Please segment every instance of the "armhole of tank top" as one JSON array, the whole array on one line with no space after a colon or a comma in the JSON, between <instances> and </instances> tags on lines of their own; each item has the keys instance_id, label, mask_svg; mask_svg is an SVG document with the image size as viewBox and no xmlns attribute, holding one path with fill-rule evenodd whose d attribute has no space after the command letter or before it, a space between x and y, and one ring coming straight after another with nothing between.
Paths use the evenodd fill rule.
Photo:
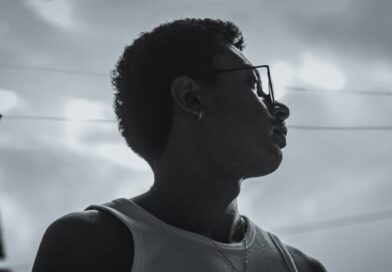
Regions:
<instances>
[{"instance_id":1,"label":"armhole of tank top","mask_svg":"<svg viewBox=\"0 0 392 272\"><path fill-rule=\"evenodd\" d=\"M136 226L132 221L121 212L114 208L105 205L91 205L84 210L100 210L109 213L122 222L127 227L131 234L133 241L134 245L133 260L130 272L138 272L143 271L142 269L144 262L144 256L143 238Z\"/></svg>"},{"instance_id":2,"label":"armhole of tank top","mask_svg":"<svg viewBox=\"0 0 392 272\"><path fill-rule=\"evenodd\" d=\"M298 272L298 270L290 254L286 248L282 243L278 237L273 234L269 232L267 232L270 238L275 246L278 250L285 262L290 272Z\"/></svg>"}]
</instances>

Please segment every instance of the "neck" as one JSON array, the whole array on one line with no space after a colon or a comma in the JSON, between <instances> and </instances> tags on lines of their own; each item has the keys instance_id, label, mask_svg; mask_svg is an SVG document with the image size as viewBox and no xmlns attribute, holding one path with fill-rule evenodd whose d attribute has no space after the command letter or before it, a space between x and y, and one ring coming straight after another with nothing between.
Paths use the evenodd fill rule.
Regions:
<instances>
[{"instance_id":1,"label":"neck","mask_svg":"<svg viewBox=\"0 0 392 272\"><path fill-rule=\"evenodd\" d=\"M167 145L166 151L157 163L153 166L155 180L151 190L147 194L149 205L153 211L168 223L178 227L205 235L209 234L210 238L218 241L229 242L242 239L243 234L241 222L236 199L239 194L242 180L238 174L239 170L237 165L232 165L218 150L213 154L213 149L193 136L185 134L192 130L187 131L181 134L174 132ZM193 139L187 143L186 139Z\"/></svg>"},{"instance_id":2,"label":"neck","mask_svg":"<svg viewBox=\"0 0 392 272\"><path fill-rule=\"evenodd\" d=\"M154 184L148 193L160 210L159 213L171 224L184 229L208 236L214 240L228 243L242 240L243 232L236 199L240 192L241 180L228 179L224 179L211 176L206 176L206 172L210 174L215 171L204 171L201 173L189 168L185 170L180 166L175 168L182 170L174 171L176 175L156 175ZM198 169L206 169L202 167Z\"/></svg>"},{"instance_id":3,"label":"neck","mask_svg":"<svg viewBox=\"0 0 392 272\"><path fill-rule=\"evenodd\" d=\"M229 212L234 213L238 212L236 202L236 198L239 193L239 189L235 190L228 190L227 188L218 186L216 187L210 185L208 188L204 188L199 184L193 184L189 182L182 182L184 183L170 185L158 182L155 182L153 187L158 195L165 198L178 207L180 213L181 210L189 213L203 212L198 216L203 217L209 217L208 215L218 216L219 217Z\"/></svg>"},{"instance_id":4,"label":"neck","mask_svg":"<svg viewBox=\"0 0 392 272\"><path fill-rule=\"evenodd\" d=\"M207 236L211 239L227 243L239 241L243 238L243 231L237 206L237 203L235 198L230 202L224 199L220 195L209 193L201 195L199 191L193 191L189 188L185 191L180 192L178 189L174 191L165 186L155 184L150 189L149 194L161 208L160 214L168 223L180 228Z\"/></svg>"}]
</instances>

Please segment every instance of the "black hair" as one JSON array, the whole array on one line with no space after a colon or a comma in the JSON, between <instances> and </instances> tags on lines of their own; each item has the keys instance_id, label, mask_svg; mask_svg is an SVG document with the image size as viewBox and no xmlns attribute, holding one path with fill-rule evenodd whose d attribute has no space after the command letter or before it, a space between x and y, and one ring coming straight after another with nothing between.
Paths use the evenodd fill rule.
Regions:
<instances>
[{"instance_id":1,"label":"black hair","mask_svg":"<svg viewBox=\"0 0 392 272\"><path fill-rule=\"evenodd\" d=\"M206 82L210 82L214 79L208 74L202 74L204 70L212 69L212 59L218 53L224 52L224 46L228 44L242 50L244 46L244 40L241 32L237 26L231 22L211 19L194 19L188 18L165 23L160 25L149 32L143 32L130 45L126 46L112 73L112 83L115 89L114 108L119 124L119 130L132 150L151 164L156 159L161 155L164 150L171 131L173 100L170 94L170 88L173 80L179 75L187 75L193 78L197 77Z\"/></svg>"}]
</instances>

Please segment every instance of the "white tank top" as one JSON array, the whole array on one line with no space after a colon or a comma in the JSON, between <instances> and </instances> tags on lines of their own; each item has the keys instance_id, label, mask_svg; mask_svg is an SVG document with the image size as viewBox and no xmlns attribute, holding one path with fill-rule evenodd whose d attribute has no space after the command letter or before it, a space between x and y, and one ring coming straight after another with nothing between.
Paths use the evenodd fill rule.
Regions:
<instances>
[{"instance_id":1,"label":"white tank top","mask_svg":"<svg viewBox=\"0 0 392 272\"><path fill-rule=\"evenodd\" d=\"M245 271L245 260L247 260L247 272L254 272L266 271L271 272L298 272L292 259L286 248L276 236L260 228L245 216L241 216L247 221L245 241L228 244L212 240L204 236L169 225L148 212L129 199L120 198L99 206L91 205L85 210L100 210L108 212L125 224L132 234L134 243L134 254L131 272L218 272Z\"/></svg>"}]
</instances>

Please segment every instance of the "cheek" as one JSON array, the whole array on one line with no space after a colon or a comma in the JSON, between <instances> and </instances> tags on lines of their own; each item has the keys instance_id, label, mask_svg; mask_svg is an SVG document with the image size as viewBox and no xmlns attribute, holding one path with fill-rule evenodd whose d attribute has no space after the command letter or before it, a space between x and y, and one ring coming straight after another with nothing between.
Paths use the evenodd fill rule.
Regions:
<instances>
[{"instance_id":1,"label":"cheek","mask_svg":"<svg viewBox=\"0 0 392 272\"><path fill-rule=\"evenodd\" d=\"M224 90L220 90L211 96L208 102L209 108L209 113L210 117L208 126L214 131L213 135L226 143L230 142L232 145L239 141L239 144L245 145L247 141L254 144L263 139L269 137L270 123L270 116L267 109L263 103L256 95L248 90L242 90L243 93L239 93L239 89L232 88Z\"/></svg>"},{"instance_id":2,"label":"cheek","mask_svg":"<svg viewBox=\"0 0 392 272\"><path fill-rule=\"evenodd\" d=\"M267 118L266 110L264 106L252 93L248 95L236 96L226 100L226 103L222 102L219 106L219 110L221 114L221 119L226 123L239 127L250 127L257 126L262 123L265 123Z\"/></svg>"},{"instance_id":3,"label":"cheek","mask_svg":"<svg viewBox=\"0 0 392 272\"><path fill-rule=\"evenodd\" d=\"M266 144L271 136L269 120L268 117L263 110L260 110L260 105L257 105L257 109L245 106L234 108L216 118L215 124L211 124L211 128L214 127L215 132L215 136L219 137L222 143L229 144L233 147L235 146L247 150L251 148L259 149L262 146Z\"/></svg>"}]
</instances>

